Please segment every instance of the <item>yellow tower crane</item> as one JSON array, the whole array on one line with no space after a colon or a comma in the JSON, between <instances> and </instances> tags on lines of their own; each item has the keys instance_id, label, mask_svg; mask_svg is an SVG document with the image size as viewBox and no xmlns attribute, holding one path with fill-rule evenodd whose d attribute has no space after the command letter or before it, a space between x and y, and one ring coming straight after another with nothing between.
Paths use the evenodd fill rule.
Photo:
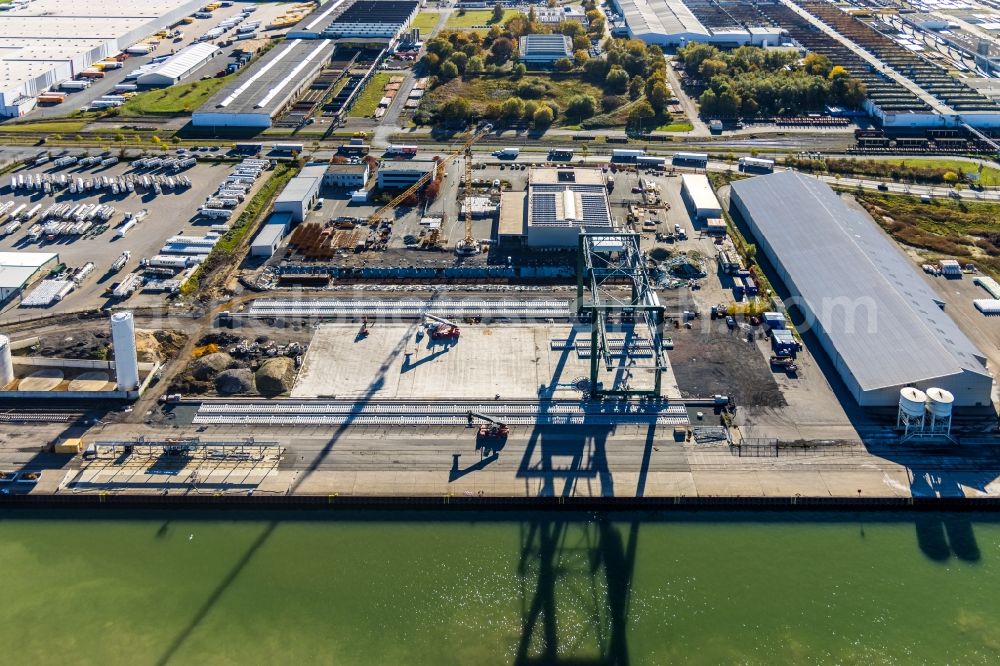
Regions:
<instances>
[{"instance_id":1,"label":"yellow tower crane","mask_svg":"<svg viewBox=\"0 0 1000 666\"><path fill-rule=\"evenodd\" d=\"M471 180L472 146L492 130L492 126L487 124L479 128L465 143L460 149L448 155L439 163L438 167L425 174L411 186L374 212L368 219L368 225L375 228L381 221L384 214L397 206L409 197L415 194L437 174L438 169L445 166L460 155L464 155L466 160L465 172L466 224L466 234L464 239L457 245L456 250L461 254L475 254L477 248L470 252L466 249L470 242L475 245L472 235L471 216L469 201L471 194Z\"/></svg>"}]
</instances>

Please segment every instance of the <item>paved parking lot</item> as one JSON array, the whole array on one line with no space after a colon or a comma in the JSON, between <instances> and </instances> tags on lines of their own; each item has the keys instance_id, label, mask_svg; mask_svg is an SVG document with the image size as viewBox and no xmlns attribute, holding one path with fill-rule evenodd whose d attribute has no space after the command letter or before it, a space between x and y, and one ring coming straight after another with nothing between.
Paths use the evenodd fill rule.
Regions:
<instances>
[{"instance_id":1,"label":"paved parking lot","mask_svg":"<svg viewBox=\"0 0 1000 666\"><path fill-rule=\"evenodd\" d=\"M29 242L28 231L39 218L0 240L0 251L45 251L58 253L61 262L72 268L78 268L89 262L95 263L95 270L76 290L45 312L73 311L103 307L110 303L105 291L129 272L137 268L141 259L156 255L168 237L180 234L201 236L208 232L213 221L203 219L193 220L196 209L232 170L231 164L200 163L181 173L192 180L192 188L167 190L158 196L151 192L113 195L108 191L73 195L66 188L51 195L19 190L15 195L9 187L9 175L4 177L0 191L0 201L42 205L42 212L53 203L88 204L99 203L113 206L116 212L108 222L108 228L97 236L64 236L52 241ZM40 168L25 168L15 174L62 174L85 179L97 176L116 176L128 173L144 173L132 170L129 164L123 162L108 168L78 169L74 167L61 170L49 163ZM127 212L135 213L145 209L148 213L144 220L122 238L115 238L115 230L122 222ZM18 308L19 297L5 306L0 321L38 315L38 311ZM148 305L162 302L163 296L155 294L136 294L126 302L132 305ZM126 249L132 254L125 267L115 274L107 273L111 265Z\"/></svg>"}]
</instances>

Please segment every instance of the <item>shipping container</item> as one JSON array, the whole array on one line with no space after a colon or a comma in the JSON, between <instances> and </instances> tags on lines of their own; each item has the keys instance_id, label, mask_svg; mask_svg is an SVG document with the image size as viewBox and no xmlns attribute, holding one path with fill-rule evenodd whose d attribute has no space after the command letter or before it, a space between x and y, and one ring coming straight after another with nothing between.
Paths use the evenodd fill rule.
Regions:
<instances>
[{"instance_id":1,"label":"shipping container","mask_svg":"<svg viewBox=\"0 0 1000 666\"><path fill-rule=\"evenodd\" d=\"M750 157L741 157L739 160L739 170L743 172L769 173L773 172L775 161L770 159Z\"/></svg>"},{"instance_id":2,"label":"shipping container","mask_svg":"<svg viewBox=\"0 0 1000 666\"><path fill-rule=\"evenodd\" d=\"M672 162L675 165L690 166L702 168L707 167L708 155L704 153L678 152L673 155Z\"/></svg>"},{"instance_id":3,"label":"shipping container","mask_svg":"<svg viewBox=\"0 0 1000 666\"><path fill-rule=\"evenodd\" d=\"M645 156L645 150L639 149L613 149L612 152L611 161L616 162L635 162L640 157Z\"/></svg>"}]
</instances>

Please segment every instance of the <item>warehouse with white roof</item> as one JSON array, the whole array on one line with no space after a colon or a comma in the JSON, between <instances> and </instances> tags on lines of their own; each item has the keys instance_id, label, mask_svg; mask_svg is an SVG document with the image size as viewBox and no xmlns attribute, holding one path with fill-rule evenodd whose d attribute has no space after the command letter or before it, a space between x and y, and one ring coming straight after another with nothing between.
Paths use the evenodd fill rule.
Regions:
<instances>
[{"instance_id":1,"label":"warehouse with white roof","mask_svg":"<svg viewBox=\"0 0 1000 666\"><path fill-rule=\"evenodd\" d=\"M735 22L731 28L710 28L705 26L682 0L613 0L616 7L625 20L629 37L640 39L648 43L664 46L682 46L693 41L725 46L777 44L781 41L782 29L774 26L744 26Z\"/></svg>"},{"instance_id":2,"label":"warehouse with white roof","mask_svg":"<svg viewBox=\"0 0 1000 666\"><path fill-rule=\"evenodd\" d=\"M25 114L34 107L36 96L60 82L72 78L95 62L115 54L161 29L173 24L202 5L201 0L145 0L140 3L129 0L94 0L90 2L73 4L60 0L30 0L0 13L0 115L14 117Z\"/></svg>"},{"instance_id":3,"label":"warehouse with white roof","mask_svg":"<svg viewBox=\"0 0 1000 666\"><path fill-rule=\"evenodd\" d=\"M682 174L682 198L693 216L697 218L720 218L722 213L719 201L706 175L702 174Z\"/></svg>"},{"instance_id":4,"label":"warehouse with white roof","mask_svg":"<svg viewBox=\"0 0 1000 666\"><path fill-rule=\"evenodd\" d=\"M336 46L333 40L312 40L292 39L275 46L240 75L214 95L192 115L192 126L219 128L231 127L264 129L271 126L272 122L301 91L310 85L318 73L330 60Z\"/></svg>"},{"instance_id":5,"label":"warehouse with white roof","mask_svg":"<svg viewBox=\"0 0 1000 666\"><path fill-rule=\"evenodd\" d=\"M44 273L56 267L59 262L59 254L50 252L0 252L0 302L4 302L21 291Z\"/></svg>"},{"instance_id":6,"label":"warehouse with white roof","mask_svg":"<svg viewBox=\"0 0 1000 666\"><path fill-rule=\"evenodd\" d=\"M785 286L810 331L815 334L853 397L862 407L895 407L902 387L912 386L925 391L934 386L953 393L955 406L990 406L993 381L982 354L943 309L943 302L908 259L867 214L848 205L830 187L817 179L794 171L785 171L734 182L731 187L731 207L740 215Z\"/></svg>"},{"instance_id":7,"label":"warehouse with white roof","mask_svg":"<svg viewBox=\"0 0 1000 666\"><path fill-rule=\"evenodd\" d=\"M210 59L222 52L218 47L211 43L204 43L194 44L179 51L149 71L137 77L136 84L144 86L168 86L173 85L186 78Z\"/></svg>"}]
</instances>

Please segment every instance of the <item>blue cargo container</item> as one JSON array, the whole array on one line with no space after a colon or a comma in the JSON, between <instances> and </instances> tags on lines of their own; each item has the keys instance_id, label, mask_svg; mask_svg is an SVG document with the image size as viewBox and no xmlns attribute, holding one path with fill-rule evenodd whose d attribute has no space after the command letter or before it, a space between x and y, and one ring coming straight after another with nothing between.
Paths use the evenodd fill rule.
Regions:
<instances>
[{"instance_id":1,"label":"blue cargo container","mask_svg":"<svg viewBox=\"0 0 1000 666\"><path fill-rule=\"evenodd\" d=\"M777 354L786 354L794 357L798 344L790 331L783 329L776 329L771 332L771 336L772 350Z\"/></svg>"},{"instance_id":2,"label":"blue cargo container","mask_svg":"<svg viewBox=\"0 0 1000 666\"><path fill-rule=\"evenodd\" d=\"M786 321L784 315L779 312L765 312L762 316L765 324L770 330L785 329L786 325Z\"/></svg>"}]
</instances>

